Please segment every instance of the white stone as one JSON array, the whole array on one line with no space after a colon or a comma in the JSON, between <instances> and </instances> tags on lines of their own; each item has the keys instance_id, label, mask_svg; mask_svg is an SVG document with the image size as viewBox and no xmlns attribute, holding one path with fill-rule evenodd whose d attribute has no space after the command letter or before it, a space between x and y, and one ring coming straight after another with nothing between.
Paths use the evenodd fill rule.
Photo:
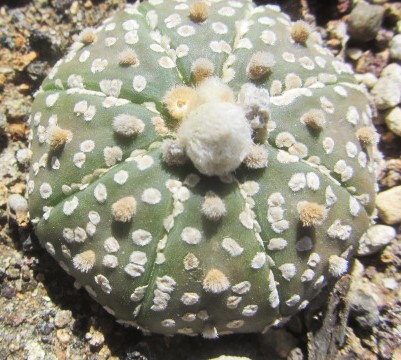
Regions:
<instances>
[{"instance_id":1,"label":"white stone","mask_svg":"<svg viewBox=\"0 0 401 360\"><path fill-rule=\"evenodd\" d=\"M390 42L390 54L392 59L399 61L401 60L401 34L396 34Z\"/></svg>"},{"instance_id":2,"label":"white stone","mask_svg":"<svg viewBox=\"0 0 401 360\"><path fill-rule=\"evenodd\" d=\"M372 225L362 237L359 242L358 255L363 256L372 254L378 251L382 248L390 243L396 236L396 232L394 228L390 226L384 225Z\"/></svg>"},{"instance_id":3,"label":"white stone","mask_svg":"<svg viewBox=\"0 0 401 360\"><path fill-rule=\"evenodd\" d=\"M394 107L394 108L390 110L385 114L384 119L387 126L393 133L399 136L401 136L401 108L399 107Z\"/></svg>"},{"instance_id":4,"label":"white stone","mask_svg":"<svg viewBox=\"0 0 401 360\"><path fill-rule=\"evenodd\" d=\"M376 205L379 211L379 216L386 224L391 225L397 224L401 222L401 186L398 186L382 192L378 194L376 201Z\"/></svg>"},{"instance_id":5,"label":"white stone","mask_svg":"<svg viewBox=\"0 0 401 360\"><path fill-rule=\"evenodd\" d=\"M381 77L377 82L373 88L371 92L374 101L378 109L383 110L391 108L397 105L401 102L401 88L396 81L389 77Z\"/></svg>"}]
</instances>

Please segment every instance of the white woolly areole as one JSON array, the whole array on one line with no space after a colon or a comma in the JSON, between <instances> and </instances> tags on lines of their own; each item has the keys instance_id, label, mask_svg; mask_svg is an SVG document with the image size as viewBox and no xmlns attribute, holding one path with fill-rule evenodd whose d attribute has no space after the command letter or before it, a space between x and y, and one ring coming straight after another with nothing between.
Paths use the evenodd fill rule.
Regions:
<instances>
[{"instance_id":1,"label":"white woolly areole","mask_svg":"<svg viewBox=\"0 0 401 360\"><path fill-rule=\"evenodd\" d=\"M228 173L236 169L250 152L252 146L251 129L249 124L241 107L232 103L224 102L208 102L201 105L190 112L183 122L178 132L177 137L178 142L184 147L187 154L197 169L203 174L220 176Z\"/></svg>"}]
</instances>

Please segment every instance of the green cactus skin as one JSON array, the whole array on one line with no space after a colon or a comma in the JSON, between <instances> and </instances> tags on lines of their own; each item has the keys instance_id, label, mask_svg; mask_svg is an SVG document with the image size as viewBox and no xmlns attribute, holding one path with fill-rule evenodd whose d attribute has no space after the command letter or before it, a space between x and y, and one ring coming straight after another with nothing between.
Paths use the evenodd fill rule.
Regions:
<instances>
[{"instance_id":1,"label":"green cactus skin","mask_svg":"<svg viewBox=\"0 0 401 360\"><path fill-rule=\"evenodd\" d=\"M183 1L153 0L142 4L129 5L95 30L88 29L72 47L66 57L58 62L37 93L31 116L33 157L29 183L31 219L41 243L66 271L85 287L91 296L120 321L153 333L201 335L207 338L238 332L261 332L281 323L288 317L305 308L330 278L344 273L361 237L371 222L375 192L375 145L371 122L372 112L365 94L357 85L349 67L336 59L320 44L318 35L298 22L306 37L297 39L290 19L275 6L256 6L250 1L209 1L207 7ZM250 89L265 89L268 118L261 141L254 128L252 137L268 158L252 167L247 160L230 173L211 177L198 171L190 161L174 165L164 160L163 140L176 138L177 123L166 109L165 95L178 84L195 88L193 66L199 58L207 58L214 75L228 85L235 97L230 106L241 114L246 100L237 100L244 84L255 84ZM262 76L250 74L252 62L262 65ZM246 110L255 110L258 117L263 115L252 101Z\"/></svg>"}]
</instances>

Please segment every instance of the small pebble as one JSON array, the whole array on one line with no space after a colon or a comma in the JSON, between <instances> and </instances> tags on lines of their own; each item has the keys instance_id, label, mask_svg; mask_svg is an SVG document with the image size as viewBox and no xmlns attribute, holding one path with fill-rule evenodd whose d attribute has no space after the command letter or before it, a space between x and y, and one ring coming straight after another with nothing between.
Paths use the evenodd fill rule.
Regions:
<instances>
[{"instance_id":1,"label":"small pebble","mask_svg":"<svg viewBox=\"0 0 401 360\"><path fill-rule=\"evenodd\" d=\"M57 339L62 343L66 344L70 342L71 337L69 333L64 329L58 329L56 333Z\"/></svg>"},{"instance_id":2,"label":"small pebble","mask_svg":"<svg viewBox=\"0 0 401 360\"><path fill-rule=\"evenodd\" d=\"M378 79L374 74L369 72L370 73L360 74L355 74L357 81L362 84L366 85L369 89L373 88L376 83L377 83Z\"/></svg>"},{"instance_id":3,"label":"small pebble","mask_svg":"<svg viewBox=\"0 0 401 360\"><path fill-rule=\"evenodd\" d=\"M385 123L391 132L392 131L396 136L401 136L401 108L399 107L395 107L390 110L384 115L384 119Z\"/></svg>"},{"instance_id":4,"label":"small pebble","mask_svg":"<svg viewBox=\"0 0 401 360\"><path fill-rule=\"evenodd\" d=\"M29 165L30 160L32 155L32 151L31 150L27 148L22 148L24 149L19 149L16 153L16 158L18 162L19 163L24 166Z\"/></svg>"},{"instance_id":5,"label":"small pebble","mask_svg":"<svg viewBox=\"0 0 401 360\"><path fill-rule=\"evenodd\" d=\"M27 201L24 197L19 194L11 194L8 199L8 203L10 208L14 213L21 212L27 212L28 210L28 205Z\"/></svg>"},{"instance_id":6,"label":"small pebble","mask_svg":"<svg viewBox=\"0 0 401 360\"><path fill-rule=\"evenodd\" d=\"M376 200L376 206L379 211L379 215L385 224L392 225L397 224L401 222L401 186L397 186L391 189L378 193Z\"/></svg>"},{"instance_id":7,"label":"small pebble","mask_svg":"<svg viewBox=\"0 0 401 360\"><path fill-rule=\"evenodd\" d=\"M398 284L396 280L392 278L385 278L387 279L383 279L383 285L386 289L391 290L396 290L398 288Z\"/></svg>"},{"instance_id":8,"label":"small pebble","mask_svg":"<svg viewBox=\"0 0 401 360\"><path fill-rule=\"evenodd\" d=\"M56 327L60 329L65 327L68 325L72 318L72 312L69 310L59 310L56 314L54 319L54 323Z\"/></svg>"},{"instance_id":9,"label":"small pebble","mask_svg":"<svg viewBox=\"0 0 401 360\"><path fill-rule=\"evenodd\" d=\"M104 335L101 333L97 331L95 331L92 335L91 339L89 341L89 345L94 348L99 348L103 346L104 342Z\"/></svg>"},{"instance_id":10,"label":"small pebble","mask_svg":"<svg viewBox=\"0 0 401 360\"><path fill-rule=\"evenodd\" d=\"M374 39L380 29L383 17L385 11L384 7L377 5L372 5L364 1L360 1L353 9L350 15L349 19L348 28L348 32L351 38L363 42L367 42Z\"/></svg>"},{"instance_id":11,"label":"small pebble","mask_svg":"<svg viewBox=\"0 0 401 360\"><path fill-rule=\"evenodd\" d=\"M382 110L389 109L398 105L401 101L401 89L398 83L393 78L389 77L381 77L377 82L373 88L371 92L374 101L378 109Z\"/></svg>"},{"instance_id":12,"label":"small pebble","mask_svg":"<svg viewBox=\"0 0 401 360\"><path fill-rule=\"evenodd\" d=\"M367 231L360 240L359 244L358 255L363 256L370 255L377 252L385 246L389 244L396 236L396 232L394 228L390 226L384 225L372 225Z\"/></svg>"},{"instance_id":13,"label":"small pebble","mask_svg":"<svg viewBox=\"0 0 401 360\"><path fill-rule=\"evenodd\" d=\"M401 60L401 34L397 34L397 35L393 37L393 38L390 42L390 55L392 59L399 61Z\"/></svg>"},{"instance_id":14,"label":"small pebble","mask_svg":"<svg viewBox=\"0 0 401 360\"><path fill-rule=\"evenodd\" d=\"M30 340L25 344L24 349L27 353L27 355L26 359L29 360L42 360L46 358L46 353L42 347L41 344L36 341L32 340Z\"/></svg>"},{"instance_id":15,"label":"small pebble","mask_svg":"<svg viewBox=\"0 0 401 360\"><path fill-rule=\"evenodd\" d=\"M396 63L391 63L384 67L380 75L380 77L388 77L395 81L399 86L401 89L401 65L400 65Z\"/></svg>"},{"instance_id":16,"label":"small pebble","mask_svg":"<svg viewBox=\"0 0 401 360\"><path fill-rule=\"evenodd\" d=\"M350 292L348 298L351 308L350 315L357 323L362 329L371 330L373 326L377 325L380 321L378 305L374 298L367 288L363 287Z\"/></svg>"}]
</instances>

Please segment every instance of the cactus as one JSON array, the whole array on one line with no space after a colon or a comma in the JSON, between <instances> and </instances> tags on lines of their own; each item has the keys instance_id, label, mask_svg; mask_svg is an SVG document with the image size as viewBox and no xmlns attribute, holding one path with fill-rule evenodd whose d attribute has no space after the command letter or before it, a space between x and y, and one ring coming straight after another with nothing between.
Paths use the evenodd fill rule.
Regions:
<instances>
[{"instance_id":1,"label":"cactus","mask_svg":"<svg viewBox=\"0 0 401 360\"><path fill-rule=\"evenodd\" d=\"M238 332L259 332L280 324L287 318L305 308L331 277L338 277L347 271L359 239L371 222L375 192L375 133L371 123L372 111L364 91L356 84L350 67L335 58L322 45L317 32L303 21L293 22L274 5L256 6L250 1L212 1L198 2L151 0L145 3L130 5L96 29L88 28L81 33L65 58L58 62L37 93L31 116L33 157L28 187L30 195L30 215L40 242L62 267L120 322L136 326L144 331L166 334L202 335L207 338Z\"/></svg>"}]
</instances>

